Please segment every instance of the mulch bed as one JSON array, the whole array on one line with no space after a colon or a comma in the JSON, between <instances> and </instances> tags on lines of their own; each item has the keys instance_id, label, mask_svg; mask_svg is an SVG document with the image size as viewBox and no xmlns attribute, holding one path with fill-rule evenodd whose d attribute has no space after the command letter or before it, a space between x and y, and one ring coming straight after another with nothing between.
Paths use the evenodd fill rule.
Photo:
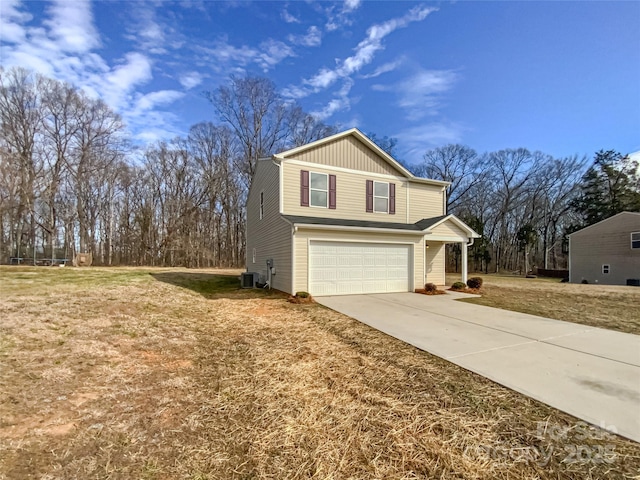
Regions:
<instances>
[{"instance_id":1,"label":"mulch bed","mask_svg":"<svg viewBox=\"0 0 640 480\"><path fill-rule=\"evenodd\" d=\"M445 291L441 290L432 291L428 291L424 289L415 289L415 293L417 293L427 295L441 295L446 293Z\"/></svg>"},{"instance_id":2,"label":"mulch bed","mask_svg":"<svg viewBox=\"0 0 640 480\"><path fill-rule=\"evenodd\" d=\"M449 288L448 290L461 293L472 294L482 294L482 290L480 289L467 288L463 290L453 289L454 288Z\"/></svg>"}]
</instances>

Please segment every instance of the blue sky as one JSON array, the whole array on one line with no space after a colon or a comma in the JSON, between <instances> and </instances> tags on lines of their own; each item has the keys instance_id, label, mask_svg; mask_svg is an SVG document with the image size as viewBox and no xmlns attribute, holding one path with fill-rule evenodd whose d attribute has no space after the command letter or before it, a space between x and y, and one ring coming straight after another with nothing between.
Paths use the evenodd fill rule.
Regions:
<instances>
[{"instance_id":1,"label":"blue sky","mask_svg":"<svg viewBox=\"0 0 640 480\"><path fill-rule=\"evenodd\" d=\"M5 67L20 65L69 82L106 101L123 116L137 144L183 135L191 124L207 120L216 121L215 112L202 93L224 83L230 75L256 74L271 78L284 96L295 100L326 123L398 138L398 158L416 163L427 149L453 142L465 143L480 152L520 146L558 156L589 154L601 149L614 149L626 154L640 150L640 2L470 2L349 1L344 2L154 1L0 1L0 63Z\"/></svg>"}]
</instances>

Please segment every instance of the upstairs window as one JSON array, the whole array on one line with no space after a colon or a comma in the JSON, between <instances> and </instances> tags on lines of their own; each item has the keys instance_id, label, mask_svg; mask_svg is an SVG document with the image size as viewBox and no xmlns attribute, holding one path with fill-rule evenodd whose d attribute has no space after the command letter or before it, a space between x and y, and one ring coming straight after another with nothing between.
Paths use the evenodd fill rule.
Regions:
<instances>
[{"instance_id":1,"label":"upstairs window","mask_svg":"<svg viewBox=\"0 0 640 480\"><path fill-rule=\"evenodd\" d=\"M259 216L260 220L262 220L264 215L264 192L260 192L260 197Z\"/></svg>"},{"instance_id":2,"label":"upstairs window","mask_svg":"<svg viewBox=\"0 0 640 480\"><path fill-rule=\"evenodd\" d=\"M310 206L317 207L327 208L329 195L328 174L320 173L310 172Z\"/></svg>"},{"instance_id":3,"label":"upstairs window","mask_svg":"<svg viewBox=\"0 0 640 480\"><path fill-rule=\"evenodd\" d=\"M372 213L374 212L379 213L395 214L395 201L396 187L395 183L382 182L370 180L366 180L366 211Z\"/></svg>"},{"instance_id":4,"label":"upstairs window","mask_svg":"<svg viewBox=\"0 0 640 480\"><path fill-rule=\"evenodd\" d=\"M632 233L631 234L631 249L640 249L640 232L634 232Z\"/></svg>"},{"instance_id":5,"label":"upstairs window","mask_svg":"<svg viewBox=\"0 0 640 480\"><path fill-rule=\"evenodd\" d=\"M384 213L388 213L389 207L389 183L385 182L381 182L373 181L374 187L374 212Z\"/></svg>"},{"instance_id":6,"label":"upstairs window","mask_svg":"<svg viewBox=\"0 0 640 480\"><path fill-rule=\"evenodd\" d=\"M311 206L323 208L336 209L336 194L337 188L336 175L323 173L311 172L307 170L300 170L300 206L307 207Z\"/></svg>"}]
</instances>

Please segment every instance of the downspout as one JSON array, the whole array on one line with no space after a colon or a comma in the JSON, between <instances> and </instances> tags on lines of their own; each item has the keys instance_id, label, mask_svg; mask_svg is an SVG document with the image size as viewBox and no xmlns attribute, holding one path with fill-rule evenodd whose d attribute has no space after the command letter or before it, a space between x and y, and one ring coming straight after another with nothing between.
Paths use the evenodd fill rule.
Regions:
<instances>
[{"instance_id":1,"label":"downspout","mask_svg":"<svg viewBox=\"0 0 640 480\"><path fill-rule=\"evenodd\" d=\"M447 209L447 188L449 187L443 187L443 215L447 215L448 214Z\"/></svg>"},{"instance_id":2,"label":"downspout","mask_svg":"<svg viewBox=\"0 0 640 480\"><path fill-rule=\"evenodd\" d=\"M282 189L283 181L283 171L282 166L280 161L277 161L275 155L271 157L272 163L278 167L278 192L279 208L279 212L282 216L284 207L283 194L283 187Z\"/></svg>"},{"instance_id":3,"label":"downspout","mask_svg":"<svg viewBox=\"0 0 640 480\"><path fill-rule=\"evenodd\" d=\"M406 223L410 223L409 218L410 220L410 183L407 179L406 184L406 191L407 189L406 198Z\"/></svg>"}]
</instances>

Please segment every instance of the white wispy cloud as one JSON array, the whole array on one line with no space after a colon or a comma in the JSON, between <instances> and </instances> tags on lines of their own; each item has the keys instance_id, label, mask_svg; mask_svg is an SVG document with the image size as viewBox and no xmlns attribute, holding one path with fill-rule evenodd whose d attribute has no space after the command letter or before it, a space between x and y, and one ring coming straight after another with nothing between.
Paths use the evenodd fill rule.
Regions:
<instances>
[{"instance_id":1,"label":"white wispy cloud","mask_svg":"<svg viewBox=\"0 0 640 480\"><path fill-rule=\"evenodd\" d=\"M325 28L329 31L334 31L342 27L351 25L353 23L350 14L359 8L361 4L361 0L345 0L343 3L341 8L337 9L336 6L331 6L326 9L326 13L328 18Z\"/></svg>"},{"instance_id":2,"label":"white wispy cloud","mask_svg":"<svg viewBox=\"0 0 640 480\"><path fill-rule=\"evenodd\" d=\"M405 61L402 57L397 60L383 64L378 67L371 73L360 76L364 79L375 78L381 75L395 70Z\"/></svg>"},{"instance_id":3,"label":"white wispy cloud","mask_svg":"<svg viewBox=\"0 0 640 480\"><path fill-rule=\"evenodd\" d=\"M354 54L342 60L338 59L334 68L322 68L312 76L302 80L300 86L290 85L282 91L283 95L289 98L299 99L330 88L340 80L350 79L349 85L353 85L352 76L356 74L365 66L373 62L376 53L384 48L383 40L394 31L405 27L414 22L418 22L437 9L425 7L417 7L408 11L404 16L396 18L377 24L372 25L366 32L366 36L354 49ZM338 93L337 98L333 99L324 109L315 112L319 117L328 118L326 115L349 108L348 96ZM370 77L376 76L396 68L400 64L401 58L395 62L391 62L378 68ZM357 8L359 3L353 2L349 8Z\"/></svg>"},{"instance_id":4,"label":"white wispy cloud","mask_svg":"<svg viewBox=\"0 0 640 480\"><path fill-rule=\"evenodd\" d=\"M289 41L294 44L299 45L311 47L320 46L322 39L322 33L319 28L315 26L311 26L305 35L294 35L292 34L287 37Z\"/></svg>"},{"instance_id":5,"label":"white wispy cloud","mask_svg":"<svg viewBox=\"0 0 640 480\"><path fill-rule=\"evenodd\" d=\"M349 109L351 105L351 101L349 95L354 83L352 79L347 78L340 89L336 93L334 97L321 109L311 112L311 115L315 116L319 120L323 121L340 111L344 111Z\"/></svg>"},{"instance_id":6,"label":"white wispy cloud","mask_svg":"<svg viewBox=\"0 0 640 480\"><path fill-rule=\"evenodd\" d=\"M356 10L362 4L361 0L345 0L343 8L343 11L348 12L350 12Z\"/></svg>"},{"instance_id":7,"label":"white wispy cloud","mask_svg":"<svg viewBox=\"0 0 640 480\"><path fill-rule=\"evenodd\" d=\"M443 121L441 122L432 122L415 126L394 134L393 137L397 138L402 150L399 155L410 163L415 163L419 162L426 150L451 143L458 143L462 141L462 135L466 128L461 123Z\"/></svg>"},{"instance_id":8,"label":"white wispy cloud","mask_svg":"<svg viewBox=\"0 0 640 480\"><path fill-rule=\"evenodd\" d=\"M320 89L325 89L331 85L340 78L346 77L358 72L366 65L372 62L376 53L384 48L382 41L383 39L397 29L406 27L411 23L423 20L427 15L435 10L433 8L421 7L417 7L412 9L405 15L401 17L392 19L382 23L371 26L367 31L366 37L354 49L355 53L341 61L337 61L338 65L333 69L323 68L315 75L310 78L303 81L303 83L312 87L316 91Z\"/></svg>"},{"instance_id":9,"label":"white wispy cloud","mask_svg":"<svg viewBox=\"0 0 640 480\"><path fill-rule=\"evenodd\" d=\"M2 4L0 7L0 31L2 35L2 41L6 42L15 43L23 41L25 37L25 28L21 25L28 22L32 19L32 15L21 10L21 5L19 0L3 0Z\"/></svg>"},{"instance_id":10,"label":"white wispy cloud","mask_svg":"<svg viewBox=\"0 0 640 480\"><path fill-rule=\"evenodd\" d=\"M186 42L185 38L176 28L173 23L172 17L162 18L158 15L158 6L141 2L133 2L130 8L130 18L127 28L125 38L134 42L138 50L140 50L149 55L159 56L168 54L183 47ZM172 55L177 56L176 51Z\"/></svg>"},{"instance_id":11,"label":"white wispy cloud","mask_svg":"<svg viewBox=\"0 0 640 480\"><path fill-rule=\"evenodd\" d=\"M192 72L187 72L183 74L179 77L179 82L184 88L188 90L193 88L199 85L203 82L203 75L196 71L190 71Z\"/></svg>"},{"instance_id":12,"label":"white wispy cloud","mask_svg":"<svg viewBox=\"0 0 640 480\"><path fill-rule=\"evenodd\" d=\"M262 67L263 71L266 71L272 68L286 58L289 57L295 56L293 49L288 45L280 41L272 39L268 39L260 44L260 49L261 51L256 60L256 63Z\"/></svg>"},{"instance_id":13,"label":"white wispy cloud","mask_svg":"<svg viewBox=\"0 0 640 480\"><path fill-rule=\"evenodd\" d=\"M437 114L442 102L442 95L450 90L459 79L459 75L454 70L421 70L395 85L383 85L377 84L372 86L372 89L379 91L389 91L398 96L397 105L406 110L408 119L411 120L417 120L425 116Z\"/></svg>"},{"instance_id":14,"label":"white wispy cloud","mask_svg":"<svg viewBox=\"0 0 640 480\"><path fill-rule=\"evenodd\" d=\"M66 52L77 53L84 53L100 46L100 39L94 25L90 2L87 0L77 0L73 1L63 0L54 0L47 10L51 17L42 23L49 28L49 35L59 48Z\"/></svg>"},{"instance_id":15,"label":"white wispy cloud","mask_svg":"<svg viewBox=\"0 0 640 480\"><path fill-rule=\"evenodd\" d=\"M158 106L170 104L186 95L182 92L174 90L161 90L159 91L155 91L147 94L141 95L136 99L134 113L137 115L143 114L158 107Z\"/></svg>"},{"instance_id":16,"label":"white wispy cloud","mask_svg":"<svg viewBox=\"0 0 640 480\"><path fill-rule=\"evenodd\" d=\"M2 0L0 48L3 68L19 66L71 84L83 90L90 96L103 99L108 105L121 115L137 138L142 138L147 130L172 132L167 119L172 116L159 108L166 107L179 98L183 93L169 90L141 93L153 78L152 68L154 61L147 52L131 51L119 58L108 62L98 53L102 43L100 35L95 25L91 4L85 0L56 0L44 9L44 18L39 25L32 24L32 16L21 11L19 2L13 0ZM143 34L149 39L160 34L152 29Z\"/></svg>"},{"instance_id":17,"label":"white wispy cloud","mask_svg":"<svg viewBox=\"0 0 640 480\"><path fill-rule=\"evenodd\" d=\"M281 41L272 39L268 39L260 43L259 47L251 47L244 45L239 47L229 44L226 36L215 41L212 47L199 45L195 49L201 57L203 55L206 57L200 59L199 65L206 66L220 73L226 72L227 73L232 69L241 69L251 64L256 64L265 72L269 70L286 58L295 56L295 53L290 46Z\"/></svg>"},{"instance_id":18,"label":"white wispy cloud","mask_svg":"<svg viewBox=\"0 0 640 480\"><path fill-rule=\"evenodd\" d=\"M287 9L287 5L281 12L281 18L287 23L300 23L300 20L289 12Z\"/></svg>"}]
</instances>

